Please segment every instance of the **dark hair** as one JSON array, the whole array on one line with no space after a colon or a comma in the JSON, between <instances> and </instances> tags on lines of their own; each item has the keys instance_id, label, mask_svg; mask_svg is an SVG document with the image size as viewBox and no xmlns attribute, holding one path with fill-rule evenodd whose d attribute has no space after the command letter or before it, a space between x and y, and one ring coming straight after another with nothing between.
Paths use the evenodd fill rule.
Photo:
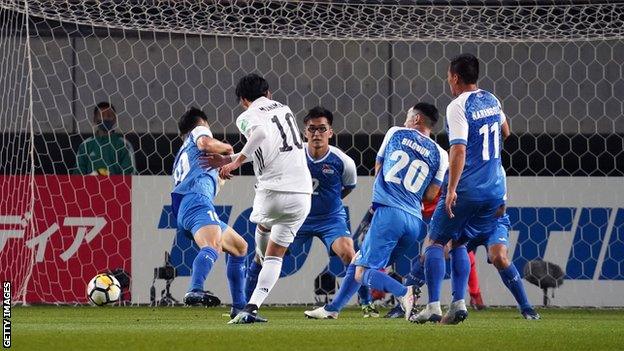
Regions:
<instances>
[{"instance_id":1,"label":"dark hair","mask_svg":"<svg viewBox=\"0 0 624 351\"><path fill-rule=\"evenodd\" d=\"M327 120L330 126L332 126L333 122L333 116L332 112L321 106L316 106L308 111L307 115L305 116L303 120L304 124L305 124L310 120L316 118L325 117Z\"/></svg>"},{"instance_id":2,"label":"dark hair","mask_svg":"<svg viewBox=\"0 0 624 351\"><path fill-rule=\"evenodd\" d=\"M467 53L461 54L453 58L450 64L449 68L450 72L459 76L463 83L468 84L476 84L479 76L479 61L474 55Z\"/></svg>"},{"instance_id":3,"label":"dark hair","mask_svg":"<svg viewBox=\"0 0 624 351\"><path fill-rule=\"evenodd\" d=\"M261 97L266 96L269 90L269 85L267 81L262 77L254 73L243 76L239 81L236 87L235 92L238 100L245 99L252 102Z\"/></svg>"},{"instance_id":4,"label":"dark hair","mask_svg":"<svg viewBox=\"0 0 624 351\"><path fill-rule=\"evenodd\" d=\"M413 108L421 113L427 117L428 125L431 129L435 126L439 119L439 114L438 109L433 105L428 103L422 102L418 102Z\"/></svg>"},{"instance_id":5,"label":"dark hair","mask_svg":"<svg viewBox=\"0 0 624 351\"><path fill-rule=\"evenodd\" d=\"M104 102L99 102L95 107L93 111L93 117L95 118L101 111L109 108L114 112L116 112L115 107L111 104L109 102L103 101Z\"/></svg>"},{"instance_id":6,"label":"dark hair","mask_svg":"<svg viewBox=\"0 0 624 351\"><path fill-rule=\"evenodd\" d=\"M197 125L199 118L207 122L208 120L207 115L201 110L197 108L192 107L180 117L178 123L178 127L180 134L185 135L192 131Z\"/></svg>"}]
</instances>

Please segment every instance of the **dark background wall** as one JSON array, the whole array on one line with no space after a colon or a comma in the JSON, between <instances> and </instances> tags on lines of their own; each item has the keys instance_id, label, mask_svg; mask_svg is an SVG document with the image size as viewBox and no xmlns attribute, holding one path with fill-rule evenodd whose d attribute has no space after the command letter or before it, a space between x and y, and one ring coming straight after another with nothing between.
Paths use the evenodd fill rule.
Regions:
<instances>
[{"instance_id":1,"label":"dark background wall","mask_svg":"<svg viewBox=\"0 0 624 351\"><path fill-rule=\"evenodd\" d=\"M503 154L503 162L509 176L624 176L624 134L516 134L509 137L505 142ZM135 156L138 175L170 175L175 155L183 141L175 134L138 134L130 133L125 136L135 149ZM37 174L68 174L75 168L75 151L83 140L91 134L77 135L43 133L35 135L35 168ZM383 138L382 134L359 134L349 135L341 134L334 138L333 142L353 158L358 166L358 175L373 175L376 152ZM29 141L28 135L24 133L0 133L0 143L5 153L15 155L0 165L0 174L13 174L26 173L30 160L27 156ZM244 144L239 134L215 134L216 138L230 142L238 151ZM447 134L441 134L435 138L444 148L448 146ZM253 170L248 164L242 170L242 174L253 174Z\"/></svg>"}]
</instances>

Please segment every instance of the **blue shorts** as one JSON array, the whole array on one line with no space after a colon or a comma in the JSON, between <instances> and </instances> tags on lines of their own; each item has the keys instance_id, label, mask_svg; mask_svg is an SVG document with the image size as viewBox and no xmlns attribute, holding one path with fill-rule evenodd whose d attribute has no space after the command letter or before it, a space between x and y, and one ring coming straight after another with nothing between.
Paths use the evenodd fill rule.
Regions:
<instances>
[{"instance_id":1,"label":"blue shorts","mask_svg":"<svg viewBox=\"0 0 624 351\"><path fill-rule=\"evenodd\" d=\"M209 225L216 225L223 226L217 215L211 198L200 194L190 193L185 195L180 199L175 197L173 201L178 200L180 204L172 204L172 207L177 211L176 215L178 228L188 231L194 235L201 227Z\"/></svg>"},{"instance_id":2,"label":"blue shorts","mask_svg":"<svg viewBox=\"0 0 624 351\"><path fill-rule=\"evenodd\" d=\"M381 206L376 209L371 222L370 228L364 239L361 249L356 256L355 264L361 266L373 269L379 269L384 268L393 262L410 248L420 240L425 236L423 220L409 213L397 208Z\"/></svg>"},{"instance_id":3,"label":"blue shorts","mask_svg":"<svg viewBox=\"0 0 624 351\"><path fill-rule=\"evenodd\" d=\"M474 231L474 229L469 226L465 229L465 232L471 232L465 235L472 237L467 243L467 251L475 251L477 247L482 245L488 247L498 244L502 244L508 247L509 231L511 229L509 217L506 213L505 215L497 219L496 227L494 231L489 233L478 233Z\"/></svg>"},{"instance_id":4,"label":"blue shorts","mask_svg":"<svg viewBox=\"0 0 624 351\"><path fill-rule=\"evenodd\" d=\"M194 242L194 236L191 232L180 227L179 226L176 230L176 235L178 236L183 235L187 238ZM224 222L220 221L220 226L222 233L228 228L228 225Z\"/></svg>"},{"instance_id":5,"label":"blue shorts","mask_svg":"<svg viewBox=\"0 0 624 351\"><path fill-rule=\"evenodd\" d=\"M321 220L306 220L295 236L294 241L290 246L290 248L296 245L302 245L314 237L318 238L323 242L330 256L336 255L331 248L332 245L335 240L341 237L351 237L351 233L347 226L346 215L340 213L339 215L329 216Z\"/></svg>"},{"instance_id":6,"label":"blue shorts","mask_svg":"<svg viewBox=\"0 0 624 351\"><path fill-rule=\"evenodd\" d=\"M437 205L428 228L429 237L435 242L443 245L452 240L461 243L472 239L471 235L475 233L492 233L496 228L497 220L496 213L501 206L504 205L504 200L500 199L483 201L463 201L459 197L453 210L455 218L450 218L447 213L445 207L445 200L446 194L441 196ZM474 230L467 232L464 230L467 226Z\"/></svg>"}]
</instances>

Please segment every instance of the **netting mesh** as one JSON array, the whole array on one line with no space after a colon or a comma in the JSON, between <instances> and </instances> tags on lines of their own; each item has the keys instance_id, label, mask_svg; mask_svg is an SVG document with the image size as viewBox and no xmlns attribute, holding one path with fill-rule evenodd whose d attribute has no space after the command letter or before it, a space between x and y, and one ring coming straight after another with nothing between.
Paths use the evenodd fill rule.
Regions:
<instances>
[{"instance_id":1,"label":"netting mesh","mask_svg":"<svg viewBox=\"0 0 624 351\"><path fill-rule=\"evenodd\" d=\"M394 1L374 1L358 3L341 2L285 1L211 1L207 2L185 1L117 1L105 2L89 1L79 2L50 0L33 2L28 6L31 15L49 19L92 26L134 30L193 34L256 37L347 39L354 39L462 41L468 40L501 41L550 41L622 38L624 31L624 8L618 3L551 4L547 5L493 2L485 6L476 2L465 2L463 7L452 2ZM19 11L26 11L22 1L10 1L6 4Z\"/></svg>"},{"instance_id":2,"label":"netting mesh","mask_svg":"<svg viewBox=\"0 0 624 351\"><path fill-rule=\"evenodd\" d=\"M94 135L93 108L99 101L110 101L117 109L118 126L134 155L133 173L141 175L168 175L181 140L177 136L176 119L191 105L201 106L214 120L210 126L218 137L242 146L234 120L241 111L234 98L234 82L247 72L259 72L269 80L277 100L286 102L299 118L311 107L320 104L335 112L336 143L356 161L359 175L372 175L376 150L387 128L403 121L405 110L420 100L434 102L442 112L451 99L445 80L449 58L461 52L474 52L482 61L481 87L496 92L515 132L505 146L504 162L510 176L622 176L624 172L624 94L622 56L624 49L624 6L616 2L514 3L375 1L364 2L218 1L110 1L0 1L0 117L2 133L0 168L3 174L1 215L5 226L0 235L1 273L24 286L22 297L35 301L85 301L81 277L115 267L131 271L132 260L122 254L106 256L106 252L129 253L130 236L171 243L171 237L152 239L150 231L172 228L164 206L150 207L153 199L138 194L136 182L161 191L159 201L166 203L168 185L148 177L139 182L115 177L83 179L64 175L80 173L75 157L81 143ZM576 278L603 277L592 261L610 262L604 277L624 279L617 247L623 242L616 232L619 224L618 210L610 210L587 213L588 228L573 242L572 259ZM520 237L518 263L543 255L548 236ZM517 221L530 228L534 219L541 226L552 227L548 221L579 223L573 210L568 217L518 211ZM43 232L52 240L37 262L37 239ZM137 207L154 215L136 224ZM436 139L444 146L446 138L442 124L436 128ZM86 251L68 251L79 237ZM53 281L25 290L31 278L40 284L43 278ZM133 274L150 278L153 265ZM104 217L107 223L98 233L90 232L99 222ZM62 270L56 262L63 253L67 259ZM62 282L63 295L51 293ZM246 223L238 228L253 236ZM564 226L557 230L576 230L576 226ZM146 222L151 228L135 233ZM596 238L601 245L585 245Z\"/></svg>"}]
</instances>

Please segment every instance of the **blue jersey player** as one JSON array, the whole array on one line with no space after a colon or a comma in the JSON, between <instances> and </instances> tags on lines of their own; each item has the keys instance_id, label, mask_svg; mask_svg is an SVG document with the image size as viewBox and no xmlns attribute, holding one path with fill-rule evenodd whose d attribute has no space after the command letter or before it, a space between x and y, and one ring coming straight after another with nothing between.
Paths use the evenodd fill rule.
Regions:
<instances>
[{"instance_id":1,"label":"blue jersey player","mask_svg":"<svg viewBox=\"0 0 624 351\"><path fill-rule=\"evenodd\" d=\"M447 167L447 154L428 136L438 117L437 109L432 105L420 102L412 108L418 113L411 114L409 123L413 119L415 128L392 127L387 133L377 154L376 172L372 200L374 212L370 227L362 246L349 270L337 295L332 303L305 313L309 318L337 318L339 312L362 284L374 289L391 293L399 299L404 309L411 312L414 301L414 291L412 286L405 286L379 270L386 267L424 236L421 211L423 198L430 201L437 195Z\"/></svg>"},{"instance_id":2,"label":"blue jersey player","mask_svg":"<svg viewBox=\"0 0 624 351\"><path fill-rule=\"evenodd\" d=\"M247 249L246 240L218 219L213 203L219 184L217 169L204 169L199 158L205 153L232 154L232 147L213 138L206 114L198 109L192 108L180 118L178 125L180 133L185 140L175 159L173 171L174 187L171 194L172 200L172 208L177 220L177 229L192 237L200 249L193 263L190 285L183 301L189 305L202 304L210 306L221 303L216 297L204 292L204 283L221 250L230 253L227 265L227 274L233 301L233 310L244 308L246 301L244 294L244 261Z\"/></svg>"},{"instance_id":3,"label":"blue jersey player","mask_svg":"<svg viewBox=\"0 0 624 351\"><path fill-rule=\"evenodd\" d=\"M445 179L446 188L435 210L428 230L429 238L432 243L425 251L425 275L428 288L429 302L426 308L410 319L415 322L424 323L428 321L455 324L467 319L467 311L464 299L470 268L463 230L468 225L480 232L489 233L495 230L498 213L504 205L505 181L501 163L501 129L506 120L499 101L494 95L477 87L477 81L479 73L479 60L471 54L461 54L451 61L447 76L452 95L456 97L447 107L447 126L450 146L448 175ZM443 319L440 304L441 286L445 273L444 247L451 239L453 243L449 254L451 261L452 304Z\"/></svg>"}]
</instances>

